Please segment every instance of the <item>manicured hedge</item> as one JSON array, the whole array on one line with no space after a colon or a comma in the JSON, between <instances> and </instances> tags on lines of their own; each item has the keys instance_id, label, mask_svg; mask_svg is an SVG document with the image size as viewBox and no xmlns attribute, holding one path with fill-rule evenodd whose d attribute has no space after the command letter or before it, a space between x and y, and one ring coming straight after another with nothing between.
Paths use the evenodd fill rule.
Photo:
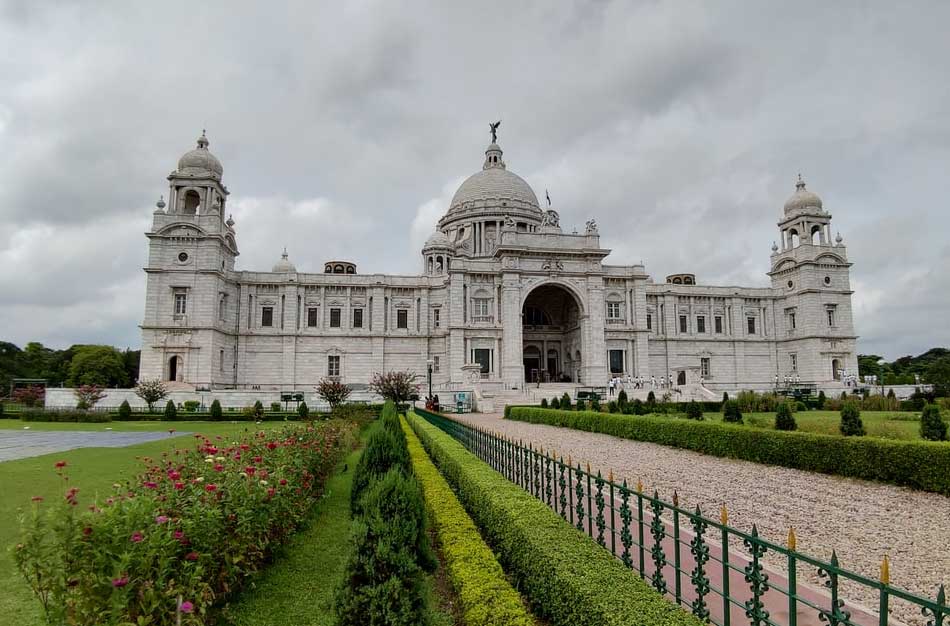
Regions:
<instances>
[{"instance_id":1,"label":"manicured hedge","mask_svg":"<svg viewBox=\"0 0 950 626\"><path fill-rule=\"evenodd\" d=\"M422 486L431 522L441 545L444 562L450 580L460 599L462 618L465 626L531 626L535 623L524 607L520 595L511 587L494 555L482 539L476 526L464 509L446 481L439 473L406 421L401 423L407 440L413 471Z\"/></svg>"},{"instance_id":2,"label":"manicured hedge","mask_svg":"<svg viewBox=\"0 0 950 626\"><path fill-rule=\"evenodd\" d=\"M607 551L563 520L553 511L469 453L458 443L416 415L410 415L410 423L439 470L456 490L462 502L499 558L501 564L530 603L535 614L555 626L700 625L698 620L665 599Z\"/></svg>"},{"instance_id":3,"label":"manicured hedge","mask_svg":"<svg viewBox=\"0 0 950 626\"><path fill-rule=\"evenodd\" d=\"M63 422L102 423L111 422L111 416L107 413L73 410L49 411L41 409L26 409L16 414L22 421L29 422Z\"/></svg>"},{"instance_id":4,"label":"manicured hedge","mask_svg":"<svg viewBox=\"0 0 950 626\"><path fill-rule=\"evenodd\" d=\"M884 482L942 494L950 496L950 443L911 441L897 441L868 437L845 437L793 431L789 432L753 428L714 422L701 422L645 416L634 416L522 408L515 408L509 414L508 419L570 428L697 451L706 454L829 474Z\"/></svg>"}]
</instances>

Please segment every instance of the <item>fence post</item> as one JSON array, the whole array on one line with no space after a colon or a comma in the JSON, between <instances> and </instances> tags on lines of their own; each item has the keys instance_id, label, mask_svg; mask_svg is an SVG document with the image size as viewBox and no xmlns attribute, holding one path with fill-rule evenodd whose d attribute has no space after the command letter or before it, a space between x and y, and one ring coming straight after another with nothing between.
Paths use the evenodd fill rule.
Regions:
<instances>
[{"instance_id":1,"label":"fence post","mask_svg":"<svg viewBox=\"0 0 950 626\"><path fill-rule=\"evenodd\" d=\"M744 568L745 580L750 586L752 597L744 603L746 610L745 615L750 618L752 626L768 625L769 613L765 608L761 598L769 588L768 581L768 575L764 572L761 562L761 558L766 552L766 547L759 541L757 527L753 525L750 538L744 540L744 544L751 554L751 562Z\"/></svg>"},{"instance_id":2,"label":"fence post","mask_svg":"<svg viewBox=\"0 0 950 626\"><path fill-rule=\"evenodd\" d=\"M824 586L830 590L831 600L830 610L820 610L818 615L830 626L837 626L850 623L851 612L843 611L844 601L839 598L839 586L838 581L839 565L835 550L833 550L828 568L818 568L818 577L824 579Z\"/></svg>"},{"instance_id":3,"label":"fence post","mask_svg":"<svg viewBox=\"0 0 950 626\"><path fill-rule=\"evenodd\" d=\"M583 523L584 515L583 496L584 498L583 479L581 475L581 466L579 462L575 471L577 480L575 489L576 491L576 526L577 530L582 531L584 530L584 525Z\"/></svg>"},{"instance_id":4,"label":"fence post","mask_svg":"<svg viewBox=\"0 0 950 626\"><path fill-rule=\"evenodd\" d=\"M797 561L796 554L797 540L793 526L789 530L787 542L788 551L788 572L787 576L788 588L789 626L797 626Z\"/></svg>"},{"instance_id":5,"label":"fence post","mask_svg":"<svg viewBox=\"0 0 950 626\"><path fill-rule=\"evenodd\" d=\"M565 467L563 458L561 457L558 462L559 472L558 484L559 492L560 513L562 518L566 520L567 516L566 510L567 504L567 496L565 492L566 485L565 474Z\"/></svg>"},{"instance_id":6,"label":"fence post","mask_svg":"<svg viewBox=\"0 0 950 626\"><path fill-rule=\"evenodd\" d=\"M696 593L696 597L691 606L693 614L703 621L707 621L710 613L704 598L710 590L710 581L705 572L705 565L709 559L710 550L703 537L708 526L702 516L700 508L697 504L692 521L692 525L694 537L691 541L691 553L694 558L695 566L691 574L691 579Z\"/></svg>"},{"instance_id":7,"label":"fence post","mask_svg":"<svg viewBox=\"0 0 950 626\"><path fill-rule=\"evenodd\" d=\"M630 547L632 544L632 537L630 531L630 523L632 519L632 515L629 504L629 497L630 493L625 478L620 488L621 496L621 502L620 515L623 526L621 533L621 542L624 548L621 557L624 564L628 567L632 568L633 564L630 552Z\"/></svg>"},{"instance_id":8,"label":"fence post","mask_svg":"<svg viewBox=\"0 0 950 626\"><path fill-rule=\"evenodd\" d=\"M674 554L674 595L677 604L681 604L682 595L681 580L681 571L680 530L678 493L674 490L673 497L673 532Z\"/></svg>"},{"instance_id":9,"label":"fence post","mask_svg":"<svg viewBox=\"0 0 950 626\"><path fill-rule=\"evenodd\" d=\"M595 482L597 490L595 501L597 509L596 525L597 527L597 541L600 546L606 546L604 538L605 523L604 512L605 500L603 490L605 483L602 477L600 470L598 470Z\"/></svg>"},{"instance_id":10,"label":"fence post","mask_svg":"<svg viewBox=\"0 0 950 626\"><path fill-rule=\"evenodd\" d=\"M722 538L721 542L722 546L722 579L723 602L723 626L729 626L731 622L730 583L729 554L728 512L724 503L721 507L720 515Z\"/></svg>"},{"instance_id":11,"label":"fence post","mask_svg":"<svg viewBox=\"0 0 950 626\"><path fill-rule=\"evenodd\" d=\"M659 498L658 493L655 489L654 495L650 503L652 515L650 530L654 540L654 544L651 550L652 559L654 563L654 571L651 578L654 587L662 594L667 593L667 584L663 575L663 568L667 563L664 551L662 545L662 541L665 534L665 529L661 517L664 508Z\"/></svg>"}]
</instances>

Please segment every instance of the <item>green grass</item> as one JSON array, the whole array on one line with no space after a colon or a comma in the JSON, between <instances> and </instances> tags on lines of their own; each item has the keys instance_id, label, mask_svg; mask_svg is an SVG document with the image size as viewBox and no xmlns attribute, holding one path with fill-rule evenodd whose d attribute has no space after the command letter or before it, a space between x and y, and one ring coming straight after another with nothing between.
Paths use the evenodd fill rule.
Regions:
<instances>
[{"instance_id":1,"label":"green grass","mask_svg":"<svg viewBox=\"0 0 950 626\"><path fill-rule=\"evenodd\" d=\"M861 417L868 436L907 441L920 440L919 413L901 413L890 411L861 411ZM839 434L840 413L836 411L801 411L794 414L799 431L833 435ZM772 429L774 424L775 413L743 413L744 423L752 427ZM722 421L722 413L707 412L703 414L707 420Z\"/></svg>"},{"instance_id":2,"label":"green grass","mask_svg":"<svg viewBox=\"0 0 950 626\"><path fill-rule=\"evenodd\" d=\"M353 473L361 451L354 451L345 460L347 470L331 476L326 487L326 497L314 507L310 524L290 541L280 553L277 561L262 573L242 595L226 611L227 623L237 626L333 626L335 619L332 603L335 590L339 585L348 553L348 544L350 513L349 507Z\"/></svg>"},{"instance_id":3,"label":"green grass","mask_svg":"<svg viewBox=\"0 0 950 626\"><path fill-rule=\"evenodd\" d=\"M39 626L44 623L40 606L16 570L11 550L19 535L19 513L29 511L31 496L41 496L48 500L61 497L64 485L54 471L54 463L60 459L68 462L69 485L80 488L80 506L93 502L97 495L108 496L112 491L112 484L132 477L141 470L141 462L135 457L150 456L155 457L176 447L191 447L192 436L170 436L163 440L119 448L85 448L0 463L0 615L4 616L4 622L21 626ZM227 422L123 422L108 424L80 424L30 423L31 429L48 431L59 430L103 430L103 426L112 426L113 430L136 431L166 431L170 428L213 436L236 436L246 431L270 430L282 426L283 422L268 422L258 425L246 422L232 424ZM16 420L0 420L0 428L22 428L24 424Z\"/></svg>"}]
</instances>

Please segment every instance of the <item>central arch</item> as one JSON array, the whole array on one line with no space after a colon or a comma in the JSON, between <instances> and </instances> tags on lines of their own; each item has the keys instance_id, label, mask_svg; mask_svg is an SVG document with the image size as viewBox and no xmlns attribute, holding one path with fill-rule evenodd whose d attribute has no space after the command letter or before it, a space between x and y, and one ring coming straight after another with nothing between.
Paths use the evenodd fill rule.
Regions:
<instances>
[{"instance_id":1,"label":"central arch","mask_svg":"<svg viewBox=\"0 0 950 626\"><path fill-rule=\"evenodd\" d=\"M585 353L583 326L585 318L582 300L569 286L554 282L549 282L535 287L528 292L522 304L522 362L524 369L524 381L528 383L547 382L580 382L582 362L581 355Z\"/></svg>"}]
</instances>

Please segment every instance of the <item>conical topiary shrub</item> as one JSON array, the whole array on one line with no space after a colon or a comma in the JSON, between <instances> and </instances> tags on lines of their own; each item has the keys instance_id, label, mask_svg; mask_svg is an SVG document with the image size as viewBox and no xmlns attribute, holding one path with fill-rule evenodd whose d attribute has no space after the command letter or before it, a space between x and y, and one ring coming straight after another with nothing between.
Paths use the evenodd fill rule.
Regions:
<instances>
[{"instance_id":1,"label":"conical topiary shrub","mask_svg":"<svg viewBox=\"0 0 950 626\"><path fill-rule=\"evenodd\" d=\"M723 403L723 422L734 423L742 423L743 420L741 411L737 400L730 400Z\"/></svg>"},{"instance_id":2,"label":"conical topiary shrub","mask_svg":"<svg viewBox=\"0 0 950 626\"><path fill-rule=\"evenodd\" d=\"M941 417L939 407L933 404L925 405L921 415L920 428L921 437L926 440L937 441L943 441L947 440L947 425Z\"/></svg>"},{"instance_id":3,"label":"conical topiary shrub","mask_svg":"<svg viewBox=\"0 0 950 626\"><path fill-rule=\"evenodd\" d=\"M793 410L790 402L786 401L778 404L775 417L774 428L778 430L792 431L797 429L797 424L795 420Z\"/></svg>"},{"instance_id":4,"label":"conical topiary shrub","mask_svg":"<svg viewBox=\"0 0 950 626\"><path fill-rule=\"evenodd\" d=\"M866 433L862 422L860 418L860 411L854 402L846 402L843 406L840 412L841 420L839 428L842 435L847 436L864 436Z\"/></svg>"},{"instance_id":5,"label":"conical topiary shrub","mask_svg":"<svg viewBox=\"0 0 950 626\"><path fill-rule=\"evenodd\" d=\"M168 400L168 401L164 410L164 420L173 421L177 418L177 410L175 405L172 400Z\"/></svg>"},{"instance_id":6,"label":"conical topiary shrub","mask_svg":"<svg viewBox=\"0 0 950 626\"><path fill-rule=\"evenodd\" d=\"M561 398L560 405L561 410L571 410L572 406L570 395L566 392L564 392Z\"/></svg>"}]
</instances>

